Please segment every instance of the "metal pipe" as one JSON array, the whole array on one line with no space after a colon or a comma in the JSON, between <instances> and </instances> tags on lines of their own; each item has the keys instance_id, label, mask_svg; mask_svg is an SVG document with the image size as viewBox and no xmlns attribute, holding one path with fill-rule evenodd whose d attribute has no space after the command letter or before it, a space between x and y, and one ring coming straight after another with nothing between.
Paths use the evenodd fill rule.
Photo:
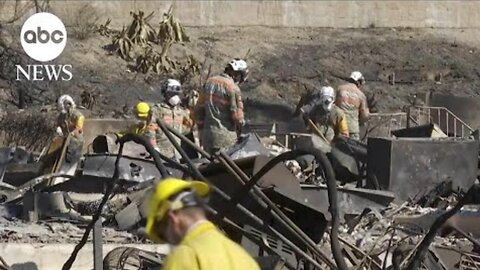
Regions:
<instances>
[{"instance_id":1,"label":"metal pipe","mask_svg":"<svg viewBox=\"0 0 480 270\"><path fill-rule=\"evenodd\" d=\"M93 228L93 248L94 266L94 270L103 270L103 249L102 228L102 222L99 218L95 223L94 227Z\"/></svg>"},{"instance_id":2,"label":"metal pipe","mask_svg":"<svg viewBox=\"0 0 480 270\"><path fill-rule=\"evenodd\" d=\"M270 205L266 203L260 198L256 196L253 192L252 195L257 201L261 206L267 209L277 209L284 215L282 216L279 215L274 211L271 213L273 217L289 231L308 247L312 252L318 256L329 266L333 269L336 269L335 263L329 259L328 255L327 255L317 248L314 242L286 216L270 201L271 203ZM240 192L245 195L237 195L232 201L236 206L240 199L246 195L245 192L249 193L250 189L245 185ZM231 171L232 169L226 160L222 158L219 158L220 162L225 166L228 171ZM253 181L249 181L247 184L257 183L261 176L257 180ZM235 176L239 176L237 171L231 172ZM280 236L276 236L283 239L285 237L282 235ZM296 227L299 230L295 230Z\"/></svg>"},{"instance_id":3,"label":"metal pipe","mask_svg":"<svg viewBox=\"0 0 480 270\"><path fill-rule=\"evenodd\" d=\"M446 124L447 136L449 136L449 115L450 114L446 113Z\"/></svg>"},{"instance_id":4,"label":"metal pipe","mask_svg":"<svg viewBox=\"0 0 480 270\"><path fill-rule=\"evenodd\" d=\"M255 235L252 234L246 231L237 224L230 220L230 219L222 217L223 218L217 219L217 221L227 225L239 231L249 239L255 243L260 247L261 246L267 249L270 254L275 254L281 257L277 252L270 247L266 245L261 241L257 239L256 239ZM298 250L299 249L299 253L303 253L305 259L306 258L310 258L309 261L317 267L320 268L322 267L312 258L305 253L300 249L299 248L295 246ZM287 267L292 270L296 270L296 267L295 267L289 264L291 263L285 262ZM210 210L215 212L215 218L218 218L219 213L212 209ZM296 249L294 248L292 247L292 249Z\"/></svg>"},{"instance_id":5,"label":"metal pipe","mask_svg":"<svg viewBox=\"0 0 480 270\"><path fill-rule=\"evenodd\" d=\"M109 199L110 195L113 193L119 178L119 165L120 159L122 155L124 144L127 140L120 141L120 146L115 164L115 168L114 173L112 180L108 185L107 189L103 197L101 202L86 229L79 243L75 247L69 258L67 260L62 267L62 270L69 270L72 266L75 261L78 254L87 242L89 235L95 224L99 219L103 209L105 205Z\"/></svg>"},{"instance_id":6,"label":"metal pipe","mask_svg":"<svg viewBox=\"0 0 480 270\"><path fill-rule=\"evenodd\" d=\"M205 157L210 160L212 159L212 156L200 147L190 140L185 136L173 128L167 125L168 126L163 126L176 136L184 142L188 144L189 146L193 148L199 153Z\"/></svg>"},{"instance_id":7,"label":"metal pipe","mask_svg":"<svg viewBox=\"0 0 480 270\"><path fill-rule=\"evenodd\" d=\"M302 242L305 242L310 249L320 257L331 267L335 269L337 268L327 255L322 252L317 248L316 243L313 242L308 235L307 235L270 200L256 185L252 185L253 191L253 195L259 196L259 200L263 201L272 211L272 215L282 224L298 236ZM225 153L220 153L220 155L241 177L244 185L250 181L248 177ZM341 248L339 252L343 261L345 268L343 268L337 261L337 265L340 269L347 269L345 261L343 259L343 255L341 255ZM334 214L331 209L332 219L332 223L336 222L335 221ZM332 209L336 212L336 206ZM332 240L332 252L334 245ZM335 198L335 204L337 203L336 196ZM338 232L334 234L338 236ZM338 252L334 251L334 255ZM336 239L337 243L338 243L338 238ZM332 208L332 204L330 204L331 207ZM337 222L339 222L337 217ZM331 235L332 238L333 231ZM338 228L338 224L336 227ZM338 218L338 212L337 215Z\"/></svg>"},{"instance_id":8,"label":"metal pipe","mask_svg":"<svg viewBox=\"0 0 480 270\"><path fill-rule=\"evenodd\" d=\"M432 110L428 109L428 121L431 122L432 122L431 115L431 111Z\"/></svg>"},{"instance_id":9,"label":"metal pipe","mask_svg":"<svg viewBox=\"0 0 480 270\"><path fill-rule=\"evenodd\" d=\"M222 191L210 183L200 172L196 166L194 166L191 160L172 135L166 127L163 122L159 121L158 123L160 127L168 139L173 145L184 159L196 178L210 184L213 190L221 196L228 201L230 201L230 197ZM321 268L319 264L313 259L309 257L305 253L301 253L301 249L299 248L289 240L282 235L272 227L268 226L267 228L278 237L293 249L297 250L299 254L303 256L308 260L315 264L317 267ZM237 207L245 214L246 214L262 226L266 226L262 221L247 209L242 206L238 205Z\"/></svg>"},{"instance_id":10,"label":"metal pipe","mask_svg":"<svg viewBox=\"0 0 480 270\"><path fill-rule=\"evenodd\" d=\"M456 126L457 122L455 119L454 124L454 128L455 132L454 133L454 137L457 137L457 124Z\"/></svg>"},{"instance_id":11,"label":"metal pipe","mask_svg":"<svg viewBox=\"0 0 480 270\"><path fill-rule=\"evenodd\" d=\"M120 161L123 151L124 144L129 141L133 141L144 146L149 153L153 157L155 164L157 168L160 172L163 178L169 175L166 168L161 161L159 154L153 147L150 142L147 141L145 137L135 134L128 133L122 137L116 142L120 144L119 149L115 163L115 167L114 174L111 181L107 184L107 189L96 211L86 229L83 236L79 243L75 246L74 250L68 260L63 264L62 270L69 270L72 266L75 261L77 256L79 252L87 242L88 237L96 222L100 217L103 209L105 205L114 193L116 188L119 177L119 165Z\"/></svg>"},{"instance_id":12,"label":"metal pipe","mask_svg":"<svg viewBox=\"0 0 480 270\"><path fill-rule=\"evenodd\" d=\"M176 169L181 170L186 169L186 166L185 166L174 160L170 158L169 158L162 154L156 151L159 155L162 160L163 160L169 165L173 168Z\"/></svg>"}]
</instances>

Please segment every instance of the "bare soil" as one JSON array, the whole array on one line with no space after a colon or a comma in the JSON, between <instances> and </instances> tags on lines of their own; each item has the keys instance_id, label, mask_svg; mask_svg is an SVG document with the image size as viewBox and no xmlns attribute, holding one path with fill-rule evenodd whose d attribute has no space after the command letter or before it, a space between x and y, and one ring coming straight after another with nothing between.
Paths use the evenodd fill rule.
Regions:
<instances>
[{"instance_id":1,"label":"bare soil","mask_svg":"<svg viewBox=\"0 0 480 270\"><path fill-rule=\"evenodd\" d=\"M367 82L365 92L378 94L380 112L399 111L411 101L409 95L430 90L462 96L479 96L480 56L477 48L480 43L477 30L417 29L329 29L307 28L231 27L189 27L187 29L192 42L172 47L171 56L183 58L190 54L195 56L200 63L205 63L201 73L205 77L211 64L213 74L221 72L226 61L233 57L243 57L250 48L248 60L251 72L248 82L241 86L246 104L247 118L254 122L277 121L288 121L299 97L305 90L324 85L338 86L351 71L358 70L364 74ZM45 90L41 93L34 89L37 100L25 110L35 113L50 103L61 93L70 93L78 100L83 90L92 90L98 95L97 104L92 110L85 110L86 114L93 117L119 117L139 100L160 101L159 83L165 76L138 73L130 69L133 62L128 63L115 55L110 55L103 47L109 44L112 40L93 33L90 38L82 41L70 36L64 53L53 63L73 65L73 78L70 82L33 83ZM0 111L15 111L17 107L9 91L20 85L27 85L27 82L18 82L12 85L6 78L15 77L15 67L3 61L0 80ZM0 33L0 42L17 51L24 64L33 63L24 54L19 44L18 29L8 29L4 28ZM186 87L198 88L201 80L197 77L185 83Z\"/></svg>"}]
</instances>

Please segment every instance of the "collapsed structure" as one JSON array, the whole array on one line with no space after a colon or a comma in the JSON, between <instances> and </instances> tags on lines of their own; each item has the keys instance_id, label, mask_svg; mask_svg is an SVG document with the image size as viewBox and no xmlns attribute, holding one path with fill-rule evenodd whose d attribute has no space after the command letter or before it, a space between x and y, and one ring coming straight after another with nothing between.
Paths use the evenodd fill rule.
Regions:
<instances>
[{"instance_id":1,"label":"collapsed structure","mask_svg":"<svg viewBox=\"0 0 480 270\"><path fill-rule=\"evenodd\" d=\"M82 247L91 241L94 248L93 269L154 269L160 267L165 255L155 250L142 249L147 242L142 231L148 203L149 191L155 183L168 176L206 181L214 188L209 203L209 216L229 237L243 245L259 262L263 269L418 269L477 269L480 265L478 253L478 212L476 206L464 206L477 203L478 137L471 127L444 107L412 107L405 113L373 115L367 127L368 140L366 144L348 139L339 141L330 151L321 151L316 136L289 130L281 131L282 126L250 125L250 130L229 152L210 155L184 136L164 124L159 126L182 156L182 163L160 156L143 137L127 134L117 142L103 133L116 129L121 131L128 123L124 121L87 120L85 127L85 143L81 153L71 150L67 139L60 143L52 143L48 149L37 155L16 147L1 148L0 155L1 212L4 242L73 243L77 244L70 258L64 258L63 269L73 269L75 260ZM126 245L112 250L103 258L103 243ZM11 258L4 258L5 269ZM175 136L181 139L181 145L176 142Z\"/></svg>"}]
</instances>

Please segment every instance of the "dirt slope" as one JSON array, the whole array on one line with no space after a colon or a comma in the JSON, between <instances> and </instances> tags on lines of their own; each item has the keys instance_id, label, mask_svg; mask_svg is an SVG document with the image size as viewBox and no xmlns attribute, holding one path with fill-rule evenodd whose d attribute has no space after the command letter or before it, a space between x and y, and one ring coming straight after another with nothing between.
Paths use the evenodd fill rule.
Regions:
<instances>
[{"instance_id":1,"label":"dirt slope","mask_svg":"<svg viewBox=\"0 0 480 270\"><path fill-rule=\"evenodd\" d=\"M294 107L301 93L305 91L304 85L308 88L328 84L337 87L352 70L360 70L367 79L366 91L378 93L380 111L396 111L409 102L408 94L432 90L466 96L477 96L480 76L480 60L475 41L467 43L468 35L453 31L427 29L423 30L403 29L326 29L304 28L231 27L227 28L187 28L192 42L174 47L172 54L181 57L192 54L203 64L205 60L204 77L211 63L213 73L220 73L225 62L232 57L241 57L251 48L248 60L252 71L248 82L241 86L246 102L247 117L253 121L288 121L288 115ZM160 98L157 91L161 76L131 72L128 63L116 56L109 55L102 47L110 43L110 39L95 34L86 40L78 40L71 36L63 54L53 62L73 65L73 81L67 82L38 83L47 91L36 95L45 103L52 101L59 93L71 93L78 99L84 89L94 90L99 96L97 106L86 115L105 117L117 117L139 100L156 100ZM14 75L14 66L2 70L4 77L0 84L5 89L0 96L0 109L14 111L16 106L9 102L12 98L8 89L12 87L5 81L5 77ZM20 51L19 55L24 56L16 36L19 29L5 29L0 33L10 47ZM195 78L187 83L187 87L198 87L199 79ZM37 101L26 110L38 110L41 101ZM395 84L388 83L395 72ZM32 62L24 57L27 63Z\"/></svg>"}]
</instances>

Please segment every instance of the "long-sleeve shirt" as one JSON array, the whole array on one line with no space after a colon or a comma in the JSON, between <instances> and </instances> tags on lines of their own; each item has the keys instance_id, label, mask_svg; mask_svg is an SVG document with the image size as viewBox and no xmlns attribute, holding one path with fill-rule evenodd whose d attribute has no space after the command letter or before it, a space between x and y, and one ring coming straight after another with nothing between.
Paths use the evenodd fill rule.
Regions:
<instances>
[{"instance_id":1,"label":"long-sleeve shirt","mask_svg":"<svg viewBox=\"0 0 480 270\"><path fill-rule=\"evenodd\" d=\"M349 131L347 122L344 112L334 105L331 111L327 112L324 111L321 106L317 105L312 107L308 112L309 117L315 125L317 129L321 132L324 137L331 142L334 138L340 135L347 137L349 137Z\"/></svg>"},{"instance_id":2,"label":"long-sleeve shirt","mask_svg":"<svg viewBox=\"0 0 480 270\"><path fill-rule=\"evenodd\" d=\"M173 107L165 103L160 103L152 106L152 121L158 127L158 121L163 121L163 123L173 128L182 134L186 134L190 132L193 125L193 121L190 116L190 112L189 110L178 105ZM179 156L174 146L168 139L164 133L160 130L159 132L155 132L156 140L159 149L161 153L168 157ZM174 136L174 137L180 145L180 139Z\"/></svg>"},{"instance_id":3,"label":"long-sleeve shirt","mask_svg":"<svg viewBox=\"0 0 480 270\"><path fill-rule=\"evenodd\" d=\"M149 141L153 147L157 147L157 134L161 132L161 131L157 124L147 121L140 121L136 123L131 125L128 129L120 132L116 132L117 136L123 136L128 133L136 134L145 136Z\"/></svg>"},{"instance_id":4,"label":"long-sleeve shirt","mask_svg":"<svg viewBox=\"0 0 480 270\"><path fill-rule=\"evenodd\" d=\"M365 94L353 83L348 83L338 87L337 95L336 100L336 105L345 112L350 134L358 134L360 131L360 124L368 120L369 115L369 111Z\"/></svg>"},{"instance_id":5,"label":"long-sleeve shirt","mask_svg":"<svg viewBox=\"0 0 480 270\"><path fill-rule=\"evenodd\" d=\"M200 128L214 128L225 129L231 131L235 131L237 123L244 119L243 104L240 90L231 77L223 73L222 75L210 77L205 84L203 91L200 92L198 100L194 110L194 119Z\"/></svg>"},{"instance_id":6,"label":"long-sleeve shirt","mask_svg":"<svg viewBox=\"0 0 480 270\"><path fill-rule=\"evenodd\" d=\"M62 132L65 136L71 133L78 139L83 140L83 127L85 118L83 114L79 111L75 109L72 109L72 110L64 114L60 114L57 120L57 126L61 127Z\"/></svg>"}]
</instances>

